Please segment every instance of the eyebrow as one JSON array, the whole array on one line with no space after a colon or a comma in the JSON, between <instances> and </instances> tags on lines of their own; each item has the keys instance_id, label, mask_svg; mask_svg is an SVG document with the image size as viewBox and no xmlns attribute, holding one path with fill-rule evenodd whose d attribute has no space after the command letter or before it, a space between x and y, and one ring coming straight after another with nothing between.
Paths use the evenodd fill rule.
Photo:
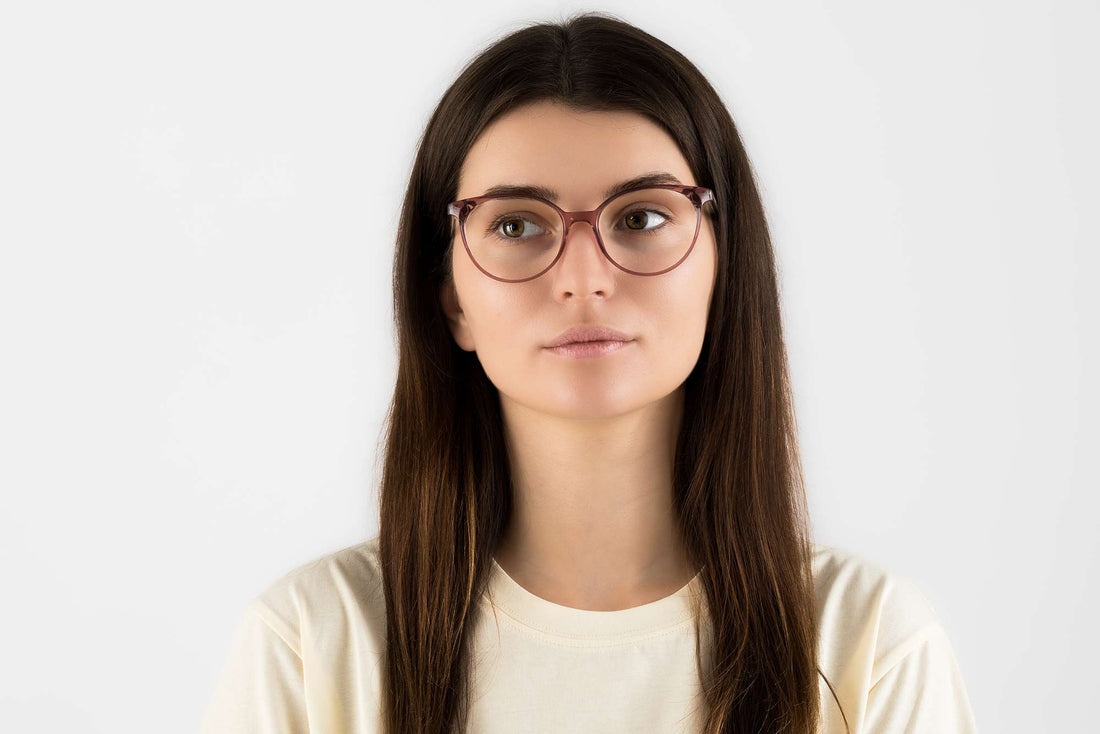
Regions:
<instances>
[{"instance_id":1,"label":"eyebrow","mask_svg":"<svg viewBox=\"0 0 1100 734\"><path fill-rule=\"evenodd\" d=\"M671 173L660 171L643 174L625 180L611 186L603 192L605 200L623 191L637 187L666 184L684 185ZM550 187L537 185L519 184L499 184L488 189L482 196L519 196L523 197L536 196L549 200L556 203L560 194Z\"/></svg>"}]
</instances>

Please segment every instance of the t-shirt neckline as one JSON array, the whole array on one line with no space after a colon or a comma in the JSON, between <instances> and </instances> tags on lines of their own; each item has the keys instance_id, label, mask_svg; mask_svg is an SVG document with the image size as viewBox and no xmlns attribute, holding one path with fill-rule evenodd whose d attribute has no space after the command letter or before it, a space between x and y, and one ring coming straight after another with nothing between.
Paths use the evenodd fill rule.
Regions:
<instances>
[{"instance_id":1,"label":"t-shirt neckline","mask_svg":"<svg viewBox=\"0 0 1100 734\"><path fill-rule=\"evenodd\" d=\"M648 635L687 623L693 620L691 602L693 595L701 595L701 573L697 573L689 582L670 595L648 603L626 609L606 611L580 609L557 604L534 594L515 581L493 557L489 583L491 601L498 609L526 627L546 634L572 638L595 639L621 639Z\"/></svg>"}]
</instances>

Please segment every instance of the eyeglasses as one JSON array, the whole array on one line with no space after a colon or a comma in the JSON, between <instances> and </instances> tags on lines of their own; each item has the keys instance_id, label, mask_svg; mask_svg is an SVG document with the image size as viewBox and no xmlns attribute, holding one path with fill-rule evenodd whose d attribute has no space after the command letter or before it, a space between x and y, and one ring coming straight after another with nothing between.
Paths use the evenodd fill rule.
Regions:
<instances>
[{"instance_id":1,"label":"eyeglasses","mask_svg":"<svg viewBox=\"0 0 1100 734\"><path fill-rule=\"evenodd\" d=\"M563 254L569 229L577 222L585 222L593 228L599 249L609 261L622 270L635 275L653 276L668 272L683 262L693 249L701 223L702 204L715 200L712 190L698 186L667 184L638 187L617 193L592 211L565 211L549 200L535 196L482 196L454 201L448 205L447 214L457 218L465 248L476 267L489 277L502 282L524 282L539 277L550 269Z\"/></svg>"}]
</instances>

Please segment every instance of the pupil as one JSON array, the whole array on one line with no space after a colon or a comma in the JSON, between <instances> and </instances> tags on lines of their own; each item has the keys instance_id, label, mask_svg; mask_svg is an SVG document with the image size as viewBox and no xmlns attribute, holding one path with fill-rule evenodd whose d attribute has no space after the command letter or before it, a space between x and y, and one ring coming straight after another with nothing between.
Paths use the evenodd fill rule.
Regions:
<instances>
[{"instance_id":1,"label":"pupil","mask_svg":"<svg viewBox=\"0 0 1100 734\"><path fill-rule=\"evenodd\" d=\"M645 222L644 212L634 212L628 216L628 226L631 226L630 222L631 218L636 218L640 215L644 216L643 217L642 221L638 223L642 226L644 226Z\"/></svg>"},{"instance_id":2,"label":"pupil","mask_svg":"<svg viewBox=\"0 0 1100 734\"><path fill-rule=\"evenodd\" d=\"M519 224L519 220L509 220L505 223L506 233L511 234L513 233L507 231L511 228L514 229L518 227L519 232L515 232L515 234L522 232L523 226Z\"/></svg>"}]
</instances>

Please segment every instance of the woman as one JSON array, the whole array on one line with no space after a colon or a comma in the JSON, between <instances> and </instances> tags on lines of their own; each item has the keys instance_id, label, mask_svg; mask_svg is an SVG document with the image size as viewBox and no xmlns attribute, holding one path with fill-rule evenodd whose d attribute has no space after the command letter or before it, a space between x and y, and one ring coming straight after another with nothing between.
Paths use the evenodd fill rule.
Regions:
<instances>
[{"instance_id":1,"label":"woman","mask_svg":"<svg viewBox=\"0 0 1100 734\"><path fill-rule=\"evenodd\" d=\"M714 89L683 55L639 29L604 14L581 14L561 24L533 24L498 41L467 66L436 107L419 146L401 217L394 276L400 362L389 418L378 536L295 569L268 587L245 611L204 724L203 732L799 732L972 732L976 730L952 647L930 604L910 581L872 562L811 541L798 459L773 253L760 197L737 129Z\"/></svg>"}]
</instances>

